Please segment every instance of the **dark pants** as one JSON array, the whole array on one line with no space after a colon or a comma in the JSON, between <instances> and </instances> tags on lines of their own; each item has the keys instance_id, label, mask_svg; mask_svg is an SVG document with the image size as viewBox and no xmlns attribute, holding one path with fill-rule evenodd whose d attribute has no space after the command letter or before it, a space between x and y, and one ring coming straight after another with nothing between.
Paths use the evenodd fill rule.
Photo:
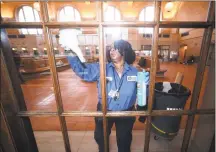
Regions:
<instances>
[{"instance_id":1,"label":"dark pants","mask_svg":"<svg viewBox=\"0 0 216 152\"><path fill-rule=\"evenodd\" d=\"M116 137L118 149L118 152L130 152L130 148L132 140L132 133L133 125L135 121L135 117L119 117L115 118L108 118L107 125L107 135L109 138L111 131L111 129L114 123L115 123L116 129ZM104 144L103 125L103 119L101 118L95 118L95 128L94 137L99 147L99 152L104 152ZM102 105L98 104L98 109L96 110L100 111L101 110L100 106ZM134 108L131 108L126 111L132 110Z\"/></svg>"}]
</instances>

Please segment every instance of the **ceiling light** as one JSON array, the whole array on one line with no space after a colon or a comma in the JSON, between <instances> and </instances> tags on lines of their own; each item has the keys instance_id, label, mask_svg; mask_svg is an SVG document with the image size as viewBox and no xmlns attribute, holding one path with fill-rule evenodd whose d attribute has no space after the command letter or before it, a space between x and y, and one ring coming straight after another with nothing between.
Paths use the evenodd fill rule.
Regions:
<instances>
[{"instance_id":1,"label":"ceiling light","mask_svg":"<svg viewBox=\"0 0 216 152\"><path fill-rule=\"evenodd\" d=\"M89 5L90 3L90 1L85 1L85 4Z\"/></svg>"},{"instance_id":2,"label":"ceiling light","mask_svg":"<svg viewBox=\"0 0 216 152\"><path fill-rule=\"evenodd\" d=\"M23 51L27 49L26 48L22 48Z\"/></svg>"},{"instance_id":3,"label":"ceiling light","mask_svg":"<svg viewBox=\"0 0 216 152\"><path fill-rule=\"evenodd\" d=\"M174 6L173 2L168 2L167 4L166 2L165 9L167 12L171 12Z\"/></svg>"},{"instance_id":4,"label":"ceiling light","mask_svg":"<svg viewBox=\"0 0 216 152\"><path fill-rule=\"evenodd\" d=\"M85 47L86 51L88 48L89 47Z\"/></svg>"},{"instance_id":5,"label":"ceiling light","mask_svg":"<svg viewBox=\"0 0 216 152\"><path fill-rule=\"evenodd\" d=\"M47 48L44 48L44 50L47 50Z\"/></svg>"},{"instance_id":6,"label":"ceiling light","mask_svg":"<svg viewBox=\"0 0 216 152\"><path fill-rule=\"evenodd\" d=\"M37 48L33 48L33 50L37 50Z\"/></svg>"},{"instance_id":7,"label":"ceiling light","mask_svg":"<svg viewBox=\"0 0 216 152\"><path fill-rule=\"evenodd\" d=\"M57 50L56 46L54 49L55 50Z\"/></svg>"}]
</instances>

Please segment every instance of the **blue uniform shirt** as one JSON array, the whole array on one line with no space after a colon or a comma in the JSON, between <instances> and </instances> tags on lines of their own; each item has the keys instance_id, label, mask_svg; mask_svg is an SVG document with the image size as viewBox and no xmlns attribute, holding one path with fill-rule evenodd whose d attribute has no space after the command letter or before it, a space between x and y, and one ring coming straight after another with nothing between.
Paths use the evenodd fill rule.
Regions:
<instances>
[{"instance_id":1,"label":"blue uniform shirt","mask_svg":"<svg viewBox=\"0 0 216 152\"><path fill-rule=\"evenodd\" d=\"M115 70L113 63L109 63L105 65L107 66L106 67L107 89L106 87L107 95L107 109L113 111L120 111L125 110L130 108L134 105L136 101L137 87L137 83L136 78L138 70L132 66L131 66L126 63L124 65L124 69L121 78L120 78ZM83 65L77 57L68 56L68 60L74 72L82 79L89 82L97 81L98 95L98 102L100 103L102 102L102 98L100 86L100 74L99 65L98 63L86 64ZM119 98L116 100L110 96L109 97L109 93L112 89L114 91L118 89L119 87Z\"/></svg>"}]
</instances>

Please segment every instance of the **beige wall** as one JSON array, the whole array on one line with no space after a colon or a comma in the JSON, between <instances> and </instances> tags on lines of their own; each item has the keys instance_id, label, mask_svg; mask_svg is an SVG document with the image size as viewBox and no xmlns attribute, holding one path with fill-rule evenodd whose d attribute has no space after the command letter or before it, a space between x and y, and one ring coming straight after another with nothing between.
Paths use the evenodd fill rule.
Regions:
<instances>
[{"instance_id":1,"label":"beige wall","mask_svg":"<svg viewBox=\"0 0 216 152\"><path fill-rule=\"evenodd\" d=\"M187 45L188 49L187 47L186 55L187 57L192 55L196 56L200 56L200 51L203 37L204 31L204 29L191 29L188 36L182 37L180 39L180 45ZM215 35L213 31L212 38L212 42L216 41L215 40Z\"/></svg>"},{"instance_id":2,"label":"beige wall","mask_svg":"<svg viewBox=\"0 0 216 152\"><path fill-rule=\"evenodd\" d=\"M190 55L198 56L200 55L200 51L202 40L203 35L204 31L204 29L193 29L189 31L189 35L184 37L181 37L180 40L180 45L187 45L186 56L192 56Z\"/></svg>"},{"instance_id":3,"label":"beige wall","mask_svg":"<svg viewBox=\"0 0 216 152\"><path fill-rule=\"evenodd\" d=\"M141 45L152 45L152 39L146 38L144 38L142 34L139 34L137 28L136 30L130 31L129 30L128 40L132 45L134 50L139 50L141 49ZM179 38L178 34L170 34L170 38L159 38L159 45L170 45L170 51L176 51L177 53L179 46Z\"/></svg>"},{"instance_id":4,"label":"beige wall","mask_svg":"<svg viewBox=\"0 0 216 152\"><path fill-rule=\"evenodd\" d=\"M208 10L209 2L207 1L201 1L197 2L189 1L190 2L184 1L180 6L174 19L172 20L179 21L206 21Z\"/></svg>"}]
</instances>

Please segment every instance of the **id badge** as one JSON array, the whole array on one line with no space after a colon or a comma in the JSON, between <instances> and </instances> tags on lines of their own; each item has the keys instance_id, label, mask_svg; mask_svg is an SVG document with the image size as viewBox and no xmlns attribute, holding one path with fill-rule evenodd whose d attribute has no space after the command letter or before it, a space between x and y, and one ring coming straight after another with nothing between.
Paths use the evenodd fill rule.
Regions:
<instances>
[{"instance_id":1,"label":"id badge","mask_svg":"<svg viewBox=\"0 0 216 152\"><path fill-rule=\"evenodd\" d=\"M117 91L116 90L112 90L112 88L108 94L108 96L111 96L109 97L114 98L116 94Z\"/></svg>"}]
</instances>

